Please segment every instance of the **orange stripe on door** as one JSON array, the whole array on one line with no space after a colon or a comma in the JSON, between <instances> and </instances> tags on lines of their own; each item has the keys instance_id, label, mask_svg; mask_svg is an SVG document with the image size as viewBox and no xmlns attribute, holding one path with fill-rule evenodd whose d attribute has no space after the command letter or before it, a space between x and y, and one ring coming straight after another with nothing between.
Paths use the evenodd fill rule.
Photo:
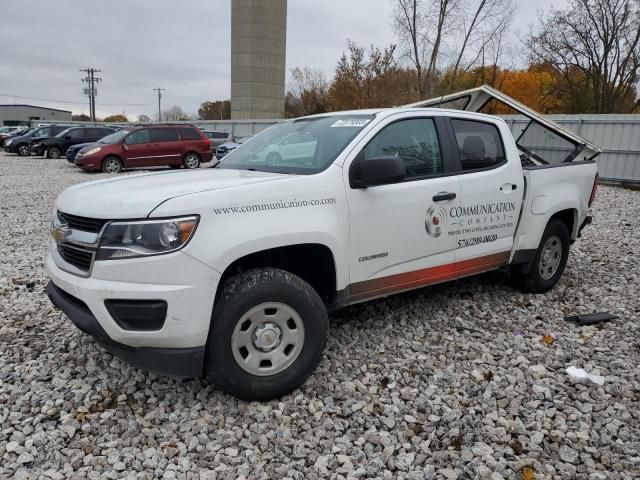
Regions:
<instances>
[{"instance_id":1,"label":"orange stripe on door","mask_svg":"<svg viewBox=\"0 0 640 480\"><path fill-rule=\"evenodd\" d=\"M505 264L509 259L510 251L500 253L428 268L359 282L352 284L350 290L351 296L350 300L354 302L368 298L439 283L458 278L495 269Z\"/></svg>"}]
</instances>

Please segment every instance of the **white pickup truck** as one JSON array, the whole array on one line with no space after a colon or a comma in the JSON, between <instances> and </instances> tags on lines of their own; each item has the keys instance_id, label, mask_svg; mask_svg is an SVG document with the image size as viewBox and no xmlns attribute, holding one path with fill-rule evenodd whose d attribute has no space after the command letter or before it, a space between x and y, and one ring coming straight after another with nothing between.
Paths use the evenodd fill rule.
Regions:
<instances>
[{"instance_id":1,"label":"white pickup truck","mask_svg":"<svg viewBox=\"0 0 640 480\"><path fill-rule=\"evenodd\" d=\"M363 301L508 266L527 290L543 293L558 284L566 264L570 246L590 219L589 213L597 185L597 147L494 90L484 87L406 107L330 113L286 121L270 127L229 154L216 168L150 173L79 184L62 192L55 203L47 268L51 281L46 289L51 300L81 329L114 354L140 367L175 376L205 376L227 392L245 399L266 399L280 396L300 386L320 362L328 333L328 311ZM516 142L504 120L475 112L489 101L502 102L531 120ZM297 137L303 145L292 145Z\"/></svg>"}]
</instances>

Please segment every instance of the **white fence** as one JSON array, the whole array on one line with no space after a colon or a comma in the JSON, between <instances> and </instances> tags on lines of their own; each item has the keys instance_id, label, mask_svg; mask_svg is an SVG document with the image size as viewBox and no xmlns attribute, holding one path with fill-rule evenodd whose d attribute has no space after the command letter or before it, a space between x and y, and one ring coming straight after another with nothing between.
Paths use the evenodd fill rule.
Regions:
<instances>
[{"instance_id":1,"label":"white fence","mask_svg":"<svg viewBox=\"0 0 640 480\"><path fill-rule=\"evenodd\" d=\"M604 180L627 183L640 183L640 115L608 114L610 115L552 115L548 117L568 129L591 141L602 149L601 155L597 158L600 176ZM282 120L270 119L263 120L200 120L180 123L190 123L207 130L215 130L228 132L235 136L253 135ZM507 115L503 117L509 125L514 135L517 139L528 122L524 117ZM541 137L537 145L541 146L545 145L545 139ZM91 124L87 122L64 122L78 124ZM51 122L37 121L38 124ZM529 145L533 139L528 138Z\"/></svg>"}]
</instances>

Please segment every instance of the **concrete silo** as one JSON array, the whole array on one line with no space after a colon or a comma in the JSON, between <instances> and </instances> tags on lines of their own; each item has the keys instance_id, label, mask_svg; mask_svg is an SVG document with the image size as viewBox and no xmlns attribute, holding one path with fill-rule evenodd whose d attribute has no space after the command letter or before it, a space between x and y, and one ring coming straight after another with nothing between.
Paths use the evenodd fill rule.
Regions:
<instances>
[{"instance_id":1,"label":"concrete silo","mask_svg":"<svg viewBox=\"0 0 640 480\"><path fill-rule=\"evenodd\" d=\"M231 113L232 119L282 118L284 111L286 42L287 0L231 0L232 7L231 50Z\"/></svg>"}]
</instances>

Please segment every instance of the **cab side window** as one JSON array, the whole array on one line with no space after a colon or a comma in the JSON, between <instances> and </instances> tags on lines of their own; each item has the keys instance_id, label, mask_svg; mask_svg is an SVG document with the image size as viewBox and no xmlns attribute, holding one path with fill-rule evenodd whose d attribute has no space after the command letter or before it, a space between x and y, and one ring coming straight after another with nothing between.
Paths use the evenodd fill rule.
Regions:
<instances>
[{"instance_id":1,"label":"cab side window","mask_svg":"<svg viewBox=\"0 0 640 480\"><path fill-rule=\"evenodd\" d=\"M132 133L126 138L126 144L130 145L149 143L150 139L149 130L143 129L144 130L139 130Z\"/></svg>"},{"instance_id":2,"label":"cab side window","mask_svg":"<svg viewBox=\"0 0 640 480\"><path fill-rule=\"evenodd\" d=\"M494 167L504 162L506 158L502 142L498 128L494 125L486 122L465 120L453 119L451 121L455 135L461 163L461 168L463 171L481 169Z\"/></svg>"},{"instance_id":3,"label":"cab side window","mask_svg":"<svg viewBox=\"0 0 640 480\"><path fill-rule=\"evenodd\" d=\"M363 151L364 159L386 156L394 156L399 157L403 160L406 170L406 179L409 180L443 173L443 163L435 125L432 119L424 118L420 119L408 119L395 122L387 126L373 138Z\"/></svg>"}]
</instances>

